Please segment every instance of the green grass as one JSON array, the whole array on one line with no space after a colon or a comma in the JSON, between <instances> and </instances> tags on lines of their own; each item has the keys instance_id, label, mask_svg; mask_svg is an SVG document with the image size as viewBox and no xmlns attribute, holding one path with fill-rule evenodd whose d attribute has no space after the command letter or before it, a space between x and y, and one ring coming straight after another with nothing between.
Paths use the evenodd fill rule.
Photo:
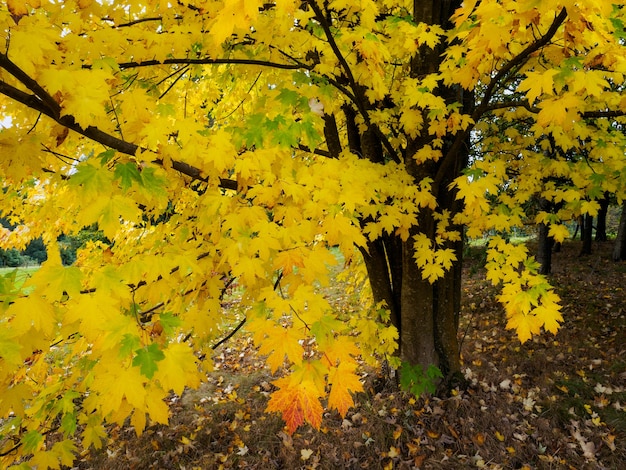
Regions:
<instances>
[{"instance_id":1,"label":"green grass","mask_svg":"<svg viewBox=\"0 0 626 470\"><path fill-rule=\"evenodd\" d=\"M18 288L35 272L39 269L39 266L31 266L27 267L10 268L6 267L0 268L0 276L5 276L9 274L15 273L15 286Z\"/></svg>"}]
</instances>

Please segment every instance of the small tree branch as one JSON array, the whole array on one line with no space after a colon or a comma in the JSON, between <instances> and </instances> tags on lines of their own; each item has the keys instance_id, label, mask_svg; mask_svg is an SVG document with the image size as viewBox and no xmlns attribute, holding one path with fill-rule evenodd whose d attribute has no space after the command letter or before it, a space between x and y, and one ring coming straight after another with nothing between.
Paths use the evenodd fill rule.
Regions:
<instances>
[{"instance_id":1,"label":"small tree branch","mask_svg":"<svg viewBox=\"0 0 626 470\"><path fill-rule=\"evenodd\" d=\"M496 88L509 73L521 65L535 52L539 50L549 43L556 33L567 17L567 12L566 8L562 8L560 12L555 18L545 34L533 43L528 46L519 54L501 68L490 81L486 88L481 102L474 111L472 117L475 122L484 114L488 107Z\"/></svg>"},{"instance_id":2,"label":"small tree branch","mask_svg":"<svg viewBox=\"0 0 626 470\"><path fill-rule=\"evenodd\" d=\"M231 338L243 327L246 322L247 318L245 316L242 320L230 333L220 340L215 344L211 346L211 349L215 350L216 349L220 346L226 342Z\"/></svg>"},{"instance_id":3,"label":"small tree branch","mask_svg":"<svg viewBox=\"0 0 626 470\"><path fill-rule=\"evenodd\" d=\"M626 111L622 110L598 110L596 111L588 111L581 113L581 117L590 119L595 118L613 118L622 117L626 116Z\"/></svg>"},{"instance_id":4,"label":"small tree branch","mask_svg":"<svg viewBox=\"0 0 626 470\"><path fill-rule=\"evenodd\" d=\"M321 149L312 149L304 145L300 144L299 146L298 144L298 149L308 153L310 153L330 158L331 157L336 157L331 152Z\"/></svg>"},{"instance_id":5,"label":"small tree branch","mask_svg":"<svg viewBox=\"0 0 626 470\"><path fill-rule=\"evenodd\" d=\"M321 25L327 40L339 63L353 93L352 101L353 101L368 127L372 127L378 138L390 156L395 162L400 163L401 159L398 155L396 150L386 137L378 128L372 124L367 107L368 101L363 92L363 88L357 81L354 76L350 67L340 49L331 30L330 25L324 13L318 4L316 0L308 0L307 2L315 14L315 18ZM332 84L341 91L343 87L338 87L336 82ZM347 93L346 96L351 97Z\"/></svg>"},{"instance_id":6,"label":"small tree branch","mask_svg":"<svg viewBox=\"0 0 626 470\"><path fill-rule=\"evenodd\" d=\"M563 7L544 35L528 46L518 55L504 65L492 78L486 88L481 102L475 109L471 116L475 124L490 108L490 101L498 85L504 81L510 72L514 70L521 65L535 52L539 50L549 43L556 33L567 17L567 11ZM463 131L458 132L453 143L445 155L434 179L434 186L436 190L455 161L456 161L457 155L474 126L473 124Z\"/></svg>"},{"instance_id":7,"label":"small tree branch","mask_svg":"<svg viewBox=\"0 0 626 470\"><path fill-rule=\"evenodd\" d=\"M162 16L158 16L156 17L151 17L143 18L131 21L117 25L113 24L112 27L118 29L128 27L147 22L162 22ZM104 21L114 23L114 19L106 17L101 19ZM183 18L178 16L174 19L181 19Z\"/></svg>"}]
</instances>

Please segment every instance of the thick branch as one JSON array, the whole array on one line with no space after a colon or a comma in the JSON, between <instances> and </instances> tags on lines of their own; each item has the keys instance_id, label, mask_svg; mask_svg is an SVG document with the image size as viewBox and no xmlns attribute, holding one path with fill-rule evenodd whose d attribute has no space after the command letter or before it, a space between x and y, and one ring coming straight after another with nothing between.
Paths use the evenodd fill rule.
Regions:
<instances>
[{"instance_id":1,"label":"thick branch","mask_svg":"<svg viewBox=\"0 0 626 470\"><path fill-rule=\"evenodd\" d=\"M497 102L489 104L485 107L485 113L501 109L516 108L522 107L535 114L541 111L540 107L531 106L527 99L516 101L509 101ZM609 118L626 117L626 110L614 110L604 109L606 110L584 111L579 114L584 119Z\"/></svg>"},{"instance_id":2,"label":"thick branch","mask_svg":"<svg viewBox=\"0 0 626 470\"><path fill-rule=\"evenodd\" d=\"M372 125L366 105L368 101L363 92L363 87L358 84L347 61L339 48L325 15L315 0L308 0L308 3L314 12L317 20L321 25L327 40L333 51L343 70L348 83L354 94L353 101L368 127L375 132L391 158L398 163L401 161L396 151L383 133L378 130L377 126Z\"/></svg>"},{"instance_id":3,"label":"thick branch","mask_svg":"<svg viewBox=\"0 0 626 470\"><path fill-rule=\"evenodd\" d=\"M49 109L49 111L55 118L60 116L61 108L60 106L49 93L45 90L34 80L20 68L8 58L9 57L5 54L0 53L0 67L6 70L29 90L33 93L33 97L38 100Z\"/></svg>"},{"instance_id":4,"label":"thick branch","mask_svg":"<svg viewBox=\"0 0 626 470\"><path fill-rule=\"evenodd\" d=\"M326 114L326 112L323 116L324 122L324 132L326 139L327 146L331 155L335 158L337 158L341 152L342 148L336 121L334 114Z\"/></svg>"},{"instance_id":5,"label":"thick branch","mask_svg":"<svg viewBox=\"0 0 626 470\"><path fill-rule=\"evenodd\" d=\"M317 20L321 25L328 42L343 70L350 86L355 94L355 104L363 116L366 124L370 125L370 120L369 115L365 106L365 102L363 94L354 77L351 69L340 49L334 37L329 24L323 12L315 0L309 0L308 3L314 12Z\"/></svg>"}]
</instances>

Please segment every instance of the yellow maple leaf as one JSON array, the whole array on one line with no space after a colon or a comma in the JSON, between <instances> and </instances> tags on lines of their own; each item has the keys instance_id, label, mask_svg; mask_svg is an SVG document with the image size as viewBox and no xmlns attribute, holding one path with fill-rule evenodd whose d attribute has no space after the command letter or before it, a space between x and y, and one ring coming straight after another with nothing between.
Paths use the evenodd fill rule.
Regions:
<instances>
[{"instance_id":1,"label":"yellow maple leaf","mask_svg":"<svg viewBox=\"0 0 626 470\"><path fill-rule=\"evenodd\" d=\"M145 411L139 409L135 409L131 417L130 422L134 429L137 436L141 436L146 425L147 420Z\"/></svg>"},{"instance_id":2,"label":"yellow maple leaf","mask_svg":"<svg viewBox=\"0 0 626 470\"><path fill-rule=\"evenodd\" d=\"M143 409L144 407L146 393L145 386L145 378L140 372L139 367L121 367L116 361L116 357L114 356L107 360L97 372L92 386L93 390L99 392L102 397L107 399L101 402L103 415L114 412L120 408L123 399L124 397L131 406Z\"/></svg>"},{"instance_id":3,"label":"yellow maple leaf","mask_svg":"<svg viewBox=\"0 0 626 470\"><path fill-rule=\"evenodd\" d=\"M72 296L79 294L81 290L81 284L82 274L78 268L74 266L61 266L59 258L59 264L54 264L54 260L50 259L27 280L24 284L24 287L36 286L37 290L43 296L51 300L58 300L65 294Z\"/></svg>"},{"instance_id":4,"label":"yellow maple leaf","mask_svg":"<svg viewBox=\"0 0 626 470\"><path fill-rule=\"evenodd\" d=\"M93 445L96 450L102 447L102 441L108 436L105 429L101 422L102 417L97 414L91 414L85 419L80 421L85 423L82 433L82 446L86 449Z\"/></svg>"},{"instance_id":5,"label":"yellow maple leaf","mask_svg":"<svg viewBox=\"0 0 626 470\"><path fill-rule=\"evenodd\" d=\"M158 368L155 374L155 378L161 383L164 389L172 389L176 394L181 395L185 386L196 387L200 384L200 378L196 362L196 358L188 345L184 343L171 343L163 352L165 356L163 360L159 362Z\"/></svg>"},{"instance_id":6,"label":"yellow maple leaf","mask_svg":"<svg viewBox=\"0 0 626 470\"><path fill-rule=\"evenodd\" d=\"M525 314L518 310L511 314L510 315L505 328L515 330L521 343L525 343L527 340L531 339L534 334L540 333L543 322L541 318L531 313Z\"/></svg>"},{"instance_id":7,"label":"yellow maple leaf","mask_svg":"<svg viewBox=\"0 0 626 470\"><path fill-rule=\"evenodd\" d=\"M328 381L332 384L328 398L328 407L337 409L341 416L344 417L349 409L354 406L353 398L350 392L358 392L363 390L362 384L359 378L355 373L356 368L356 364L342 362L336 367L331 370Z\"/></svg>"},{"instance_id":8,"label":"yellow maple leaf","mask_svg":"<svg viewBox=\"0 0 626 470\"><path fill-rule=\"evenodd\" d=\"M329 338L324 344L323 352L333 366L338 363L353 361L354 357L358 356L361 352L357 345L354 336L339 335L338 336ZM377 331L377 325L372 319L367 319L362 322L367 329L363 330L359 327L355 328L360 332L360 336L368 338L375 338Z\"/></svg>"},{"instance_id":9,"label":"yellow maple leaf","mask_svg":"<svg viewBox=\"0 0 626 470\"><path fill-rule=\"evenodd\" d=\"M169 421L169 416L170 410L167 404L164 400L164 393L159 389L157 393L148 393L146 397L146 410L152 421L158 423L167 425Z\"/></svg>"},{"instance_id":10,"label":"yellow maple leaf","mask_svg":"<svg viewBox=\"0 0 626 470\"><path fill-rule=\"evenodd\" d=\"M11 304L8 310L8 315L14 315L11 321L11 326L15 332L23 333L27 331L32 327L46 335L50 335L56 322L54 309L51 304L41 297L36 295L29 295L31 296L18 298Z\"/></svg>"},{"instance_id":11,"label":"yellow maple leaf","mask_svg":"<svg viewBox=\"0 0 626 470\"><path fill-rule=\"evenodd\" d=\"M570 236L569 229L565 225L559 224L551 224L549 228L549 236L553 238L557 242L562 242Z\"/></svg>"},{"instance_id":12,"label":"yellow maple leaf","mask_svg":"<svg viewBox=\"0 0 626 470\"><path fill-rule=\"evenodd\" d=\"M541 297L540 305L534 309L534 313L544 322L543 327L548 331L554 334L557 332L563 319L561 312L561 306L559 305L560 297L552 290L547 291L549 292L544 293Z\"/></svg>"},{"instance_id":13,"label":"yellow maple leaf","mask_svg":"<svg viewBox=\"0 0 626 470\"><path fill-rule=\"evenodd\" d=\"M263 339L259 349L260 354L269 354L267 362L273 374L283 364L286 356L289 360L295 364L301 364L304 350L300 343L301 337L295 329L273 325L266 321L263 331L267 336Z\"/></svg>"},{"instance_id":14,"label":"yellow maple leaf","mask_svg":"<svg viewBox=\"0 0 626 470\"><path fill-rule=\"evenodd\" d=\"M526 75L527 78L522 81L518 87L519 91L527 91L527 95L528 101L532 104L542 93L553 95L554 83L554 76L560 72L554 68L539 72L527 72Z\"/></svg>"},{"instance_id":15,"label":"yellow maple leaf","mask_svg":"<svg viewBox=\"0 0 626 470\"><path fill-rule=\"evenodd\" d=\"M18 16L28 15L28 2L24 2L23 0L7 0L7 7L9 11L12 15Z\"/></svg>"}]
</instances>

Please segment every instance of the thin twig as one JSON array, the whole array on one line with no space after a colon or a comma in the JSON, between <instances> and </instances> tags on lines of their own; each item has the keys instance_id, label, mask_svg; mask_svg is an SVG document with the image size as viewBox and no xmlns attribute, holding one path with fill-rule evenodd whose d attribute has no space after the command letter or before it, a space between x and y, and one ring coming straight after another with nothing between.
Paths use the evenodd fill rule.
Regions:
<instances>
[{"instance_id":1,"label":"thin twig","mask_svg":"<svg viewBox=\"0 0 626 470\"><path fill-rule=\"evenodd\" d=\"M224 120L228 118L238 110L244 103L246 99L245 96L234 109L224 116L217 119L215 119L219 121ZM248 96L258 81L261 75L262 75L262 71L257 74L257 75L253 82L246 93Z\"/></svg>"}]
</instances>

